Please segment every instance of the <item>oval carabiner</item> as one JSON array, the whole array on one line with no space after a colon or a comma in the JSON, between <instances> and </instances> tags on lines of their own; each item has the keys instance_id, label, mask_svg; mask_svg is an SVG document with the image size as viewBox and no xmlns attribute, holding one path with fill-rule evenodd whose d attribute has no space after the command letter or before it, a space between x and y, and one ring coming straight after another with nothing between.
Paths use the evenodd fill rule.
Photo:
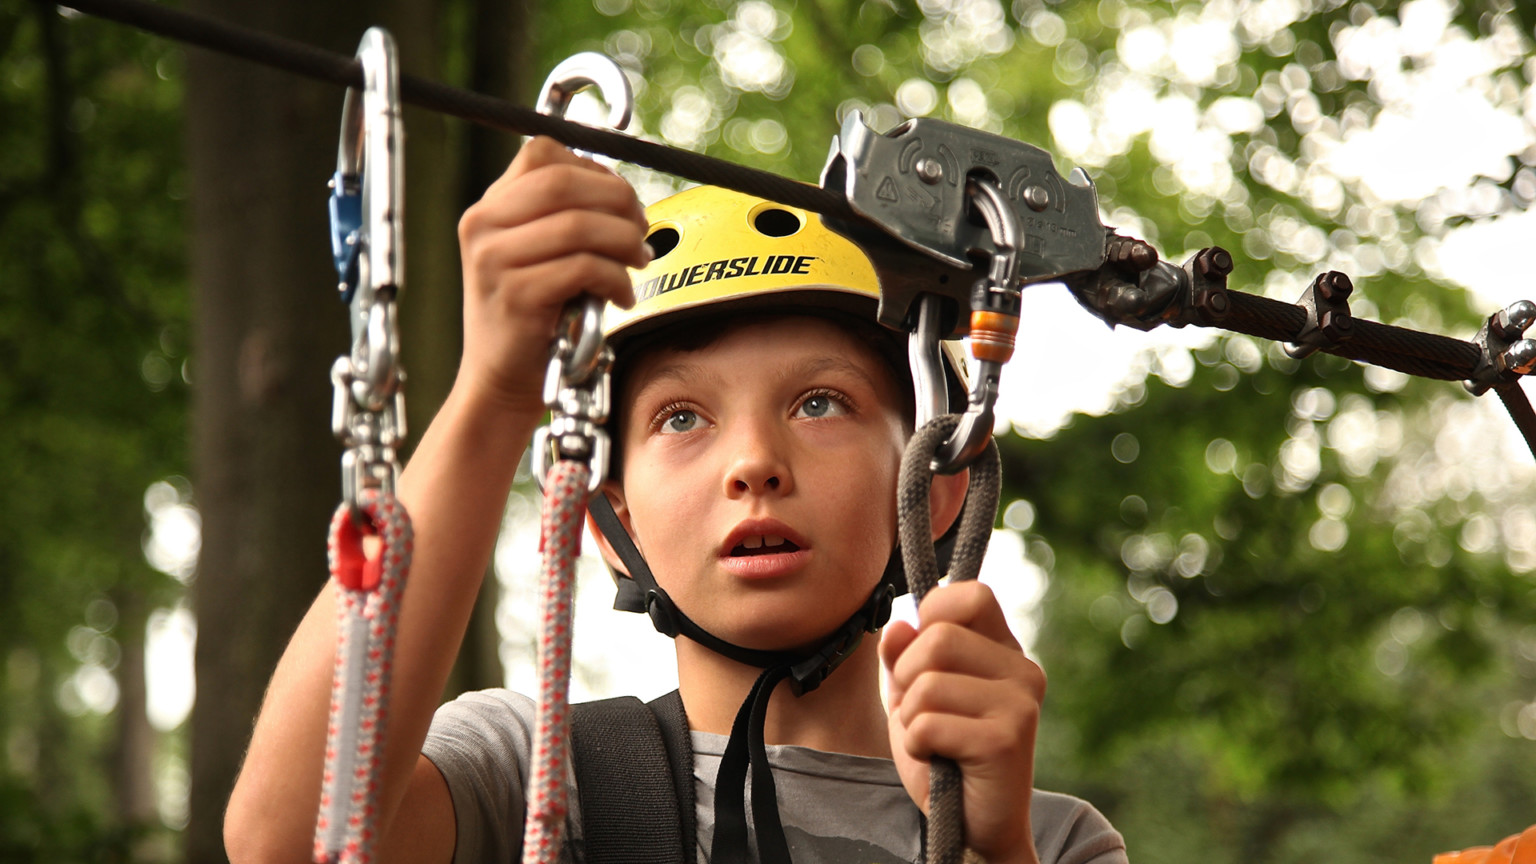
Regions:
<instances>
[{"instance_id":1,"label":"oval carabiner","mask_svg":"<svg viewBox=\"0 0 1536 864\"><path fill-rule=\"evenodd\" d=\"M345 96L331 201L332 242L343 299L351 308L353 341L364 337L368 327L368 310L381 293L393 301L403 284L403 161L399 157L403 134L397 51L392 35L376 26L365 31L356 54L363 71L363 89L349 88Z\"/></svg>"},{"instance_id":2,"label":"oval carabiner","mask_svg":"<svg viewBox=\"0 0 1536 864\"><path fill-rule=\"evenodd\" d=\"M335 174L331 182L330 206L332 243L342 300L347 304L352 349L333 366L333 430L346 449L343 461L343 496L353 506L365 488L390 489L398 467L396 449L405 432L396 300L403 283L403 132L397 51L393 37L377 26L364 32L356 55L363 72L362 88L348 88L344 99Z\"/></svg>"},{"instance_id":3,"label":"oval carabiner","mask_svg":"<svg viewBox=\"0 0 1536 864\"><path fill-rule=\"evenodd\" d=\"M633 93L623 69L611 58L595 52L580 52L559 63L545 80L537 106L538 113L562 118L576 93L590 87L596 87L608 109L606 124L617 131L628 127L633 111ZM580 330L573 332L569 353L564 359L563 380L570 385L589 379L597 366L603 343L601 325L602 301L587 294L582 300L568 303L565 318L579 322Z\"/></svg>"},{"instance_id":4,"label":"oval carabiner","mask_svg":"<svg viewBox=\"0 0 1536 864\"><path fill-rule=\"evenodd\" d=\"M1023 231L1018 217L999 186L988 178L968 181L968 189L973 201L989 228L994 247L987 276L973 286L969 337L972 356L978 363L966 410L954 431L939 449L932 463L933 470L950 475L966 467L984 452L992 432L1001 368L1012 357L1020 307L1019 256L1023 248Z\"/></svg>"}]
</instances>

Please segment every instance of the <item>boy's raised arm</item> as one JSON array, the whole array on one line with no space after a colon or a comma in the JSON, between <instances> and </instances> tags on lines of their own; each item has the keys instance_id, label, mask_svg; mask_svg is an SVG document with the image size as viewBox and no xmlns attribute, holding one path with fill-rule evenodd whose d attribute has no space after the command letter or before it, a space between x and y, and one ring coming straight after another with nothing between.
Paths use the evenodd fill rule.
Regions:
<instances>
[{"instance_id":1,"label":"boy's raised arm","mask_svg":"<svg viewBox=\"0 0 1536 864\"><path fill-rule=\"evenodd\" d=\"M584 292L627 306L633 301L627 268L648 261L643 210L628 183L595 163L577 158L548 138L527 142L508 170L464 216L459 227L465 286L464 353L454 388L418 446L399 482L398 494L415 526L415 553L401 605L382 762L378 851L384 859L409 850L413 860L448 860L454 845L452 810L442 778L419 752L460 644L492 550L516 467L544 410L541 391L551 338L564 303ZM301 861L309 858L321 783L336 631L333 593L328 584L314 601L277 665L226 813L225 842L231 861Z\"/></svg>"}]
</instances>

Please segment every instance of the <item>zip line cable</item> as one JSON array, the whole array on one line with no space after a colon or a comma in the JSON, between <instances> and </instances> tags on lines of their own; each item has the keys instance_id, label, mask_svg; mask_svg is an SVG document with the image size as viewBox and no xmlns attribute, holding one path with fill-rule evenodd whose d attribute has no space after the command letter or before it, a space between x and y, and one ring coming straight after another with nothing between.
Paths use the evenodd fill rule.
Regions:
<instances>
[{"instance_id":1,"label":"zip line cable","mask_svg":"<svg viewBox=\"0 0 1536 864\"><path fill-rule=\"evenodd\" d=\"M507 101L402 73L399 87L404 102L490 127L521 134L549 136L571 147L597 153L704 184L720 186L808 210L839 221L867 227L870 223L854 212L842 194L751 167L547 115ZM181 42L344 87L362 86L362 70L356 58L143 0L69 0L66 7ZM1353 318L1354 329L1349 339L1316 346L1319 351L1417 376L1451 381L1468 380L1484 365L1483 348L1469 341ZM1294 342L1307 326L1307 313L1298 305L1229 289L1230 309L1221 317L1199 314L1195 323L1282 342ZM1517 382L1496 388L1536 455L1536 417ZM907 252L899 241L886 237L883 242ZM865 246L878 265L881 250Z\"/></svg>"},{"instance_id":2,"label":"zip line cable","mask_svg":"<svg viewBox=\"0 0 1536 864\"><path fill-rule=\"evenodd\" d=\"M399 77L401 99L407 103L511 133L549 136L573 148L598 153L708 185L721 186L840 219L862 222L841 194L758 169L544 114L511 102L403 73ZM344 87L362 87L362 67L356 59L282 37L233 25L205 15L181 11L143 0L70 0L59 5L123 24L177 41Z\"/></svg>"}]
</instances>

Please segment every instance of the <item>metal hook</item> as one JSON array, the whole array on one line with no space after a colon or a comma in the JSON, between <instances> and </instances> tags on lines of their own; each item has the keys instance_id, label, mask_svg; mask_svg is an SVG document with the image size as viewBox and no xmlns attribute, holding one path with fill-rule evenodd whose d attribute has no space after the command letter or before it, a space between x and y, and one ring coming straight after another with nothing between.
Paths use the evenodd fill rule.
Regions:
<instances>
[{"instance_id":1,"label":"metal hook","mask_svg":"<svg viewBox=\"0 0 1536 864\"><path fill-rule=\"evenodd\" d=\"M633 93L623 69L611 58L595 52L581 52L566 59L557 65L544 82L537 108L540 114L563 117L576 93L590 87L596 87L608 108L607 125L616 130L626 129L631 119L633 108ZM583 308L578 313L572 309L578 301L567 305L566 319L578 321L581 329L574 331L564 362L564 380L571 385L586 380L596 369L603 342L601 327L602 302L589 295L579 301Z\"/></svg>"},{"instance_id":2,"label":"metal hook","mask_svg":"<svg viewBox=\"0 0 1536 864\"><path fill-rule=\"evenodd\" d=\"M364 89L349 88L344 99L336 173L332 181L333 246L345 300L354 306L353 334L356 339L367 326L366 308L381 289L398 292L403 276L402 209L403 161L397 157L403 138L397 50L393 39L386 29L375 27L366 31L356 53L363 71ZM343 258L351 258L352 281L343 271ZM357 258L365 255L366 274L359 271ZM356 302L355 291L363 291L361 302Z\"/></svg>"},{"instance_id":3,"label":"metal hook","mask_svg":"<svg viewBox=\"0 0 1536 864\"><path fill-rule=\"evenodd\" d=\"M588 293L567 303L558 326L544 387L544 399L551 412L549 424L539 430L532 445L546 469L557 459L584 459L591 466L587 493L594 494L607 475L611 446L603 426L609 411L609 372L613 355L604 340L601 323L602 302ZM563 116L576 92L596 86L608 108L608 124L615 129L624 129L632 118L633 94L623 69L611 58L592 52L582 52L564 60L551 72L542 89L537 111L550 116ZM544 474L542 470L535 474L542 490Z\"/></svg>"},{"instance_id":4,"label":"metal hook","mask_svg":"<svg viewBox=\"0 0 1536 864\"><path fill-rule=\"evenodd\" d=\"M626 129L633 114L633 95L627 76L617 63L605 55L594 52L580 52L559 63L545 80L537 107L538 112L546 115L563 117L576 93L589 87L596 87L608 107L607 126L616 130Z\"/></svg>"}]
</instances>

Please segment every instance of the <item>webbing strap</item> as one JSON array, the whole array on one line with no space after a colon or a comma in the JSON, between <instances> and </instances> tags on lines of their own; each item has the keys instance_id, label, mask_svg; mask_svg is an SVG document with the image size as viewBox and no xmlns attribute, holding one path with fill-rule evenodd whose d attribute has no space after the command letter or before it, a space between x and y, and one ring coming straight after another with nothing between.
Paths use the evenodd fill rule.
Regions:
<instances>
[{"instance_id":1,"label":"webbing strap","mask_svg":"<svg viewBox=\"0 0 1536 864\"><path fill-rule=\"evenodd\" d=\"M693 860L695 837L692 749L680 698L675 691L648 705L628 696L574 705L571 714L571 752L582 816L582 843L586 864L684 864Z\"/></svg>"},{"instance_id":2,"label":"webbing strap","mask_svg":"<svg viewBox=\"0 0 1536 864\"><path fill-rule=\"evenodd\" d=\"M697 839L696 812L692 741L684 707L679 691L675 690L650 702L648 706L655 715L665 744L678 804L677 813L680 817L681 852L685 863L696 858Z\"/></svg>"}]
</instances>

